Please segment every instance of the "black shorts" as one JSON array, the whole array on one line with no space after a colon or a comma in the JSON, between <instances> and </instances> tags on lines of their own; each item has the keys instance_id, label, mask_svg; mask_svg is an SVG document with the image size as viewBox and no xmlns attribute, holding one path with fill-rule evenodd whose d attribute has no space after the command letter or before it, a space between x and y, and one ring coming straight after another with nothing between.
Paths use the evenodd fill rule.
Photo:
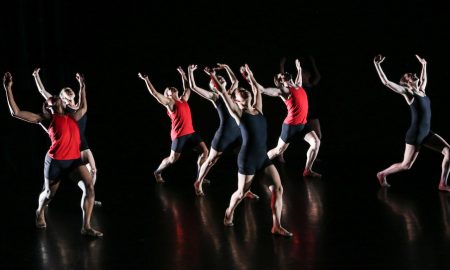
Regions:
<instances>
[{"instance_id":1,"label":"black shorts","mask_svg":"<svg viewBox=\"0 0 450 270\"><path fill-rule=\"evenodd\" d=\"M76 168L83 164L81 160L81 158L77 159L67 160L60 160L52 159L50 156L46 155L44 165L44 177L49 180L51 181L56 180L68 175L71 172Z\"/></svg>"},{"instance_id":2,"label":"black shorts","mask_svg":"<svg viewBox=\"0 0 450 270\"><path fill-rule=\"evenodd\" d=\"M198 146L201 142L203 142L200 136L194 132L194 133L189 134L187 135L181 136L173 140L172 139L171 150L177 153L181 153L183 148L187 145L192 145L190 146L194 147Z\"/></svg>"},{"instance_id":3,"label":"black shorts","mask_svg":"<svg viewBox=\"0 0 450 270\"><path fill-rule=\"evenodd\" d=\"M241 134L239 129L225 131L223 128L219 128L216 132L214 137L211 143L211 148L212 148L218 152L224 152L230 145L241 144L242 142Z\"/></svg>"},{"instance_id":4,"label":"black shorts","mask_svg":"<svg viewBox=\"0 0 450 270\"><path fill-rule=\"evenodd\" d=\"M240 174L247 175L255 175L256 172L265 168L273 164L271 160L269 158L265 152L264 154L266 155L262 155L256 156L252 158L248 158L241 157L241 155L238 156L238 171Z\"/></svg>"},{"instance_id":5,"label":"black shorts","mask_svg":"<svg viewBox=\"0 0 450 270\"><path fill-rule=\"evenodd\" d=\"M290 143L295 136L302 134L306 134L311 131L311 129L309 125L299 124L301 125L292 125L283 123L281 132L280 137L285 143Z\"/></svg>"}]
</instances>

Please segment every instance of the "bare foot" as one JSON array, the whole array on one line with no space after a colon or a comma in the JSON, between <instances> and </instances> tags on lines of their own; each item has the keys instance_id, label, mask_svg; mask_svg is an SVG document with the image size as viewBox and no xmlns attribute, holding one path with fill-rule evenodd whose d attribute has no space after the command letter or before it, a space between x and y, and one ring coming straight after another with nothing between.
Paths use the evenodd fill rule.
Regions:
<instances>
[{"instance_id":1,"label":"bare foot","mask_svg":"<svg viewBox=\"0 0 450 270\"><path fill-rule=\"evenodd\" d=\"M155 172L154 173L154 177L155 175L156 182L160 184L165 182L161 175L161 173Z\"/></svg>"},{"instance_id":2,"label":"bare foot","mask_svg":"<svg viewBox=\"0 0 450 270\"><path fill-rule=\"evenodd\" d=\"M292 237L293 235L293 234L282 227L280 226L281 227L276 228L278 227L272 227L271 231L273 235L278 235L286 237Z\"/></svg>"},{"instance_id":3,"label":"bare foot","mask_svg":"<svg viewBox=\"0 0 450 270\"><path fill-rule=\"evenodd\" d=\"M229 209L228 207L225 212L224 221L223 221L225 226L231 226L235 225L233 223L233 216L230 216Z\"/></svg>"},{"instance_id":4,"label":"bare foot","mask_svg":"<svg viewBox=\"0 0 450 270\"><path fill-rule=\"evenodd\" d=\"M450 192L450 186L446 185L439 185L439 190L442 191Z\"/></svg>"},{"instance_id":5,"label":"bare foot","mask_svg":"<svg viewBox=\"0 0 450 270\"><path fill-rule=\"evenodd\" d=\"M389 185L386 179L386 177L383 173L379 172L378 171L377 176L378 180L382 188L383 187L390 187L390 183Z\"/></svg>"},{"instance_id":6,"label":"bare foot","mask_svg":"<svg viewBox=\"0 0 450 270\"><path fill-rule=\"evenodd\" d=\"M85 236L91 236L89 237L99 238L103 237L103 233L102 233L91 228L84 228L81 230L81 234Z\"/></svg>"},{"instance_id":7,"label":"bare foot","mask_svg":"<svg viewBox=\"0 0 450 270\"><path fill-rule=\"evenodd\" d=\"M245 198L257 200L259 200L260 197L254 193L249 190L245 195Z\"/></svg>"},{"instance_id":8,"label":"bare foot","mask_svg":"<svg viewBox=\"0 0 450 270\"><path fill-rule=\"evenodd\" d=\"M194 183L194 187L196 195L199 196L203 196L205 195L202 189L202 185L201 185L200 181L195 181Z\"/></svg>"},{"instance_id":9,"label":"bare foot","mask_svg":"<svg viewBox=\"0 0 450 270\"><path fill-rule=\"evenodd\" d=\"M36 220L35 222L36 228L41 229L42 229L46 228L46 224L44 210L41 211L41 213L40 215L38 209L36 212Z\"/></svg>"},{"instance_id":10,"label":"bare foot","mask_svg":"<svg viewBox=\"0 0 450 270\"><path fill-rule=\"evenodd\" d=\"M303 176L306 177L317 178L321 178L322 175L311 170L307 170L305 169L303 173Z\"/></svg>"}]
</instances>

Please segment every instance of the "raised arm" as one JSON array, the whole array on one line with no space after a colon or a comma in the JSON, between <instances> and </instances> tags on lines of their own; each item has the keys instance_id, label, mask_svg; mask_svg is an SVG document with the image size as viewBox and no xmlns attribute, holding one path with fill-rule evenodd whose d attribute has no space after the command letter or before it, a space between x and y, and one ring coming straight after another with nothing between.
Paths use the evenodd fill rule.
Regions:
<instances>
[{"instance_id":1,"label":"raised arm","mask_svg":"<svg viewBox=\"0 0 450 270\"><path fill-rule=\"evenodd\" d=\"M385 57L381 55L377 55L374 59L374 64L378 74L383 84L387 86L387 87L395 92L403 95L406 93L406 89L402 86L393 82L389 81L386 76L384 72L381 67L381 63L384 61Z\"/></svg>"},{"instance_id":2,"label":"raised arm","mask_svg":"<svg viewBox=\"0 0 450 270\"><path fill-rule=\"evenodd\" d=\"M46 91L44 86L40 78L39 72L40 70L40 68L36 68L33 72L33 76L37 87L40 94L45 98L43 99L47 99L51 97L53 96L48 92Z\"/></svg>"},{"instance_id":3,"label":"raised arm","mask_svg":"<svg viewBox=\"0 0 450 270\"><path fill-rule=\"evenodd\" d=\"M190 88L188 79L184 71L181 67L178 67L177 70L180 74L182 79L183 90L183 94L179 98L187 102L189 99L191 92L191 88Z\"/></svg>"},{"instance_id":4,"label":"raised arm","mask_svg":"<svg viewBox=\"0 0 450 270\"><path fill-rule=\"evenodd\" d=\"M420 75L420 79L419 90L420 90L424 92L427 84L427 61L423 58L422 58L416 54L416 57L422 65L421 73Z\"/></svg>"},{"instance_id":5,"label":"raised arm","mask_svg":"<svg viewBox=\"0 0 450 270\"><path fill-rule=\"evenodd\" d=\"M296 67L297 71L297 75L295 80L295 84L301 87L303 83L302 74L302 70L301 65L299 59L296 59L295 62Z\"/></svg>"},{"instance_id":6,"label":"raised arm","mask_svg":"<svg viewBox=\"0 0 450 270\"><path fill-rule=\"evenodd\" d=\"M235 102L234 101L231 96L227 91L227 90L223 88L218 79L214 70L213 69L205 68L205 72L210 75L211 78L214 82L216 86L212 89L217 92L224 101L228 110L230 114L235 120L238 125L240 124L240 118L242 114L242 112Z\"/></svg>"},{"instance_id":7,"label":"raised arm","mask_svg":"<svg viewBox=\"0 0 450 270\"><path fill-rule=\"evenodd\" d=\"M26 111L22 111L17 105L14 99L12 88L13 83L12 76L9 72L4 73L3 81L3 85L6 92L6 96L9 109L12 116L21 120L26 121L32 123L38 124L43 120L44 120L43 116L41 115Z\"/></svg>"},{"instance_id":8,"label":"raised arm","mask_svg":"<svg viewBox=\"0 0 450 270\"><path fill-rule=\"evenodd\" d=\"M228 91L229 91L230 95L231 94L238 88L239 84L237 78L234 73L228 65L224 64L217 63L218 68L225 69L229 77L231 84L231 86Z\"/></svg>"},{"instance_id":9,"label":"raised arm","mask_svg":"<svg viewBox=\"0 0 450 270\"><path fill-rule=\"evenodd\" d=\"M170 105L172 102L172 100L166 97L162 94L157 91L156 90L150 81L148 77L148 75L144 74L138 73L139 78L141 78L146 84L148 90L152 96L154 96L157 101L161 104L165 106L170 106Z\"/></svg>"},{"instance_id":10,"label":"raised arm","mask_svg":"<svg viewBox=\"0 0 450 270\"><path fill-rule=\"evenodd\" d=\"M202 97L206 99L216 101L219 97L219 95L217 94L202 88L198 87L195 82L194 76L194 72L197 68L197 65L192 65L188 66L188 77L189 85L190 89Z\"/></svg>"},{"instance_id":11,"label":"raised arm","mask_svg":"<svg viewBox=\"0 0 450 270\"><path fill-rule=\"evenodd\" d=\"M264 87L261 85L255 80L256 84L256 85L261 93L271 97L279 97L281 96L283 92L279 88L271 87ZM240 67L240 71L242 75L247 81L250 85L253 83L249 78L246 69L245 71L245 66ZM253 94L255 94L254 91Z\"/></svg>"},{"instance_id":12,"label":"raised arm","mask_svg":"<svg viewBox=\"0 0 450 270\"><path fill-rule=\"evenodd\" d=\"M76 73L76 78L79 83L80 87L80 91L79 98L80 101L78 105L78 108L74 114L74 117L77 121L82 118L87 111L87 102L85 86L85 81L84 76L79 73Z\"/></svg>"},{"instance_id":13,"label":"raised arm","mask_svg":"<svg viewBox=\"0 0 450 270\"><path fill-rule=\"evenodd\" d=\"M252 72L247 64L245 64L245 70L249 80L250 84L251 85L254 97L253 107L259 111L261 114L262 112L262 100L261 89L265 89L256 81Z\"/></svg>"}]
</instances>

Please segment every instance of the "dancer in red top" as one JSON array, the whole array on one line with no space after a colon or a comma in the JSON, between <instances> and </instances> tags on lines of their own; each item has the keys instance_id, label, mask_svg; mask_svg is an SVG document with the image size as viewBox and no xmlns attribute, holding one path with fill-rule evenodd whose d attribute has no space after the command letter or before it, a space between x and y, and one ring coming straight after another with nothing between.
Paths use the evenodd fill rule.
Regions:
<instances>
[{"instance_id":1,"label":"dancer in red top","mask_svg":"<svg viewBox=\"0 0 450 270\"><path fill-rule=\"evenodd\" d=\"M95 160L92 152L87 142L86 136L85 134L87 122L87 112L82 118L78 120L78 124L80 132L80 144L81 158L82 162L86 165L93 178L94 185L96 184L97 174L97 169ZM66 111L70 113L74 113L79 107L81 103L81 92L82 88L80 88L79 93L78 100L78 104L76 104L75 99L75 94L73 90L69 87L65 87L60 91L59 96L66 105ZM34 78L38 89L41 95L46 99L53 97L45 88L42 82L39 74L40 68L36 68L33 73ZM83 181L78 181L78 185L83 192L85 192L85 187ZM101 206L101 201L95 201L93 206ZM48 132L47 128L42 125L43 129Z\"/></svg>"},{"instance_id":2,"label":"dancer in red top","mask_svg":"<svg viewBox=\"0 0 450 270\"><path fill-rule=\"evenodd\" d=\"M45 120L51 121L48 131L52 144L46 156L45 161L44 174L45 180L43 190L39 196L39 203L36 212L36 227L41 228L46 228L45 215L45 207L55 194L59 186L61 178L74 170L78 173L78 179L82 179L87 191L83 193L81 202L83 214L83 222L81 233L84 235L96 237L103 237L102 233L93 229L90 224L95 195L92 176L87 169L82 163L80 156L80 134L77 122L87 112L86 98L84 86L84 79L81 75L77 73L76 77L82 89L81 93L82 97L80 107L74 115L66 113L65 104L59 97L50 97L45 103L45 110L43 114L37 114L30 112L20 110L14 99L12 89L13 81L10 73L4 73L3 82L10 111L13 117L32 123L38 124Z\"/></svg>"},{"instance_id":3,"label":"dancer in red top","mask_svg":"<svg viewBox=\"0 0 450 270\"><path fill-rule=\"evenodd\" d=\"M197 163L198 168L197 173L208 156L208 150L206 145L195 131L193 127L190 108L187 102L190 96L191 91L186 74L181 67L178 67L178 71L181 75L182 78L184 91L181 97L178 96L178 90L174 87L167 87L164 92L164 95L158 92L151 83L147 75L139 73L139 77L144 80L149 91L156 99L161 104L167 108L167 112L172 122L171 133L172 142L170 155L162 160L162 162L154 173L157 182L163 184L164 180L161 175L163 170L174 163L178 160L185 145L188 143L194 146L196 150L200 153Z\"/></svg>"},{"instance_id":4,"label":"dancer in red top","mask_svg":"<svg viewBox=\"0 0 450 270\"><path fill-rule=\"evenodd\" d=\"M302 87L302 75L300 62L297 58L296 65L298 73L294 83L291 75L285 72L277 74L275 77L275 84L277 88L265 88L258 84L257 86L263 94L274 97L280 97L284 102L288 110L288 114L283 123L281 133L276 147L268 151L268 155L271 160L283 153L288 148L289 144L296 135L300 134L304 134L304 140L310 144L307 154L306 164L303 172L303 176L310 177L321 177L321 175L313 171L312 167L317 156L320 146L320 140L316 133L305 126L307 122L308 112L308 100L306 92Z\"/></svg>"}]
</instances>

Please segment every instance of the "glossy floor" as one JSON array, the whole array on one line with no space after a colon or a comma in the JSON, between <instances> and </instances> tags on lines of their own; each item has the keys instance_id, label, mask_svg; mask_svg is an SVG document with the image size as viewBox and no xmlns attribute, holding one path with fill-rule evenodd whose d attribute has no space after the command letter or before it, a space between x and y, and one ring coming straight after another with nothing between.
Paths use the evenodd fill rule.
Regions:
<instances>
[{"instance_id":1,"label":"glossy floor","mask_svg":"<svg viewBox=\"0 0 450 270\"><path fill-rule=\"evenodd\" d=\"M301 176L302 161L292 160L283 165L276 163L285 188L284 199L283 223L294 235L291 239L271 235L271 214L269 206L269 192L262 178L255 180L252 190L261 196L259 201L246 199L236 210L234 227L223 227L223 216L236 182L234 166L219 162L210 174L211 184L205 187L206 197L200 198L195 196L192 188L191 163L185 160L168 170L165 185L156 185L149 171L118 171L102 175L97 186L97 198L103 202L103 206L94 210L93 225L105 233L104 239L94 240L80 236L81 213L78 206L80 193L72 182L64 183L48 210L46 231L33 228L33 215L39 190L25 187L17 180L6 194L6 208L2 221L2 257L0 269L251 269L450 269L450 194L437 191L438 166L432 176L428 175L426 162L419 163L414 169L391 177L392 187L388 190L379 188L374 171L364 166L353 166L353 171L346 171L343 162L325 160L318 163L317 170L323 173L322 179L308 179Z\"/></svg>"}]
</instances>

